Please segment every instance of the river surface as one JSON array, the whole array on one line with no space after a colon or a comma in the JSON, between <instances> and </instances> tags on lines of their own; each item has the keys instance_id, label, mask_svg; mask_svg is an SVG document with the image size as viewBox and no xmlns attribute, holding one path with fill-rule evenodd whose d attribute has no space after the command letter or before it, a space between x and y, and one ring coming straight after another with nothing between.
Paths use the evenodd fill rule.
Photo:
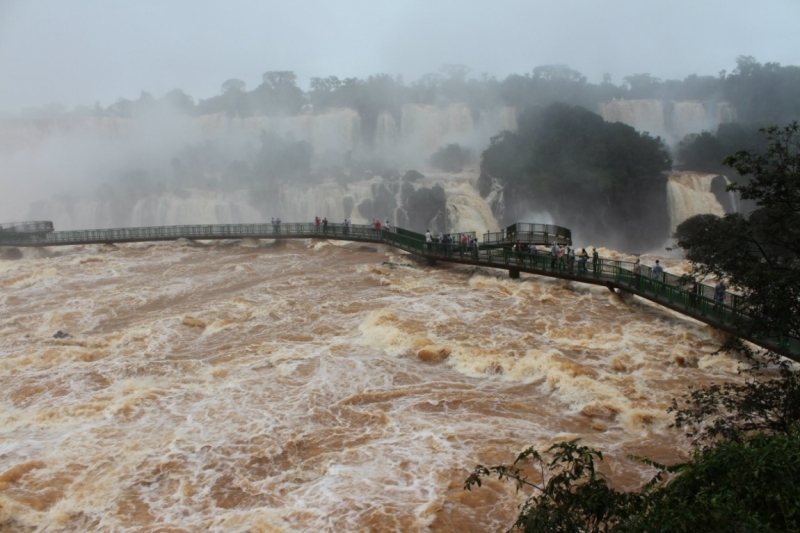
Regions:
<instances>
[{"instance_id":1,"label":"river surface","mask_svg":"<svg viewBox=\"0 0 800 533\"><path fill-rule=\"evenodd\" d=\"M526 275L511 281L504 271L442 264L433 268L385 247L298 240L284 243L175 243L6 250L0 272L0 529L11 531L191 532L196 531L286 532L303 531L504 531L513 522L520 499L510 484L489 483L479 490L463 491L463 482L477 463L511 462L522 449L575 438L604 450L603 469L619 488L635 488L653 473L626 456L639 453L667 463L685 458L687 445L666 412L672 398L709 382L736 379L736 361L727 355L712 355L724 338L712 328L638 299L628 305L604 288ZM52 338L59 329L69 337Z\"/></svg>"}]
</instances>

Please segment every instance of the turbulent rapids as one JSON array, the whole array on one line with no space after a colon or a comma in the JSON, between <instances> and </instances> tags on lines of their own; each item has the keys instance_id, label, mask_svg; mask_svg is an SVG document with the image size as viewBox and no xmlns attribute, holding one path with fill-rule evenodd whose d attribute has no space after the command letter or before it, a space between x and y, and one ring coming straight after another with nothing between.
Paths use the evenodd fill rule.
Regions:
<instances>
[{"instance_id":1,"label":"turbulent rapids","mask_svg":"<svg viewBox=\"0 0 800 533\"><path fill-rule=\"evenodd\" d=\"M183 242L7 251L0 262L0 349L1 357L0 519L13 530L222 531L482 531L504 529L516 516L511 488L493 484L488 491L464 492L462 483L475 464L508 461L524 447L578 437L608 453L603 467L619 487L637 487L650 473L625 457L632 452L668 462L682 458L684 444L665 411L673 397L713 381L737 379L735 359L713 354L723 339L715 329L639 300L626 304L604 288L531 276L509 281L503 271L465 266L429 267L383 246L302 240L271 243L224 241L208 246ZM59 329L70 336L52 338Z\"/></svg>"},{"instance_id":2,"label":"turbulent rapids","mask_svg":"<svg viewBox=\"0 0 800 533\"><path fill-rule=\"evenodd\" d=\"M519 500L511 487L489 483L489 489L466 493L462 484L475 465L509 462L525 447L576 438L605 451L604 470L618 487L637 487L652 474L626 456L638 453L666 463L685 457L685 443L665 411L674 397L713 381L737 380L737 360L714 353L724 339L716 329L638 298L628 304L603 287L524 274L510 281L507 272L481 266L441 265L433 268L405 253L376 244L302 240L244 241L183 242L0 249L0 527L15 531L221 531L284 532L307 531L498 531L513 523ZM108 118L48 121L0 121L0 168L13 179L0 201L5 218L54 220L57 230L157 225L257 223L277 214L285 220L310 220L319 214L337 222L350 217L358 224L387 216L395 228L404 220L447 221L445 232L498 231L502 188L483 198L475 187L479 171L474 163L455 175L426 171L410 192L443 187L441 212L421 217L407 211L399 178L350 174L349 180L281 185L280 192L258 199L243 189L221 187L221 169L183 181L173 158L188 146L217 146L221 162L243 159L243 147L258 146L261 130L310 142L319 154L361 154L364 128L355 111L341 109L318 115L243 119L222 114L155 122ZM383 113L376 117L371 151L408 169L421 167L436 149L454 141L479 153L497 132L517 129L515 110L503 107L473 116L465 106L404 105L399 116ZM631 101L608 104L602 116L666 135L724 121L702 106ZM671 178L668 193L673 227L695 212L726 212L712 188L714 175ZM169 188L128 192L121 185L82 195L49 194L56 179L60 190L91 192L101 180L127 169L128 161ZM662 260L673 274L687 272L676 260Z\"/></svg>"}]
</instances>

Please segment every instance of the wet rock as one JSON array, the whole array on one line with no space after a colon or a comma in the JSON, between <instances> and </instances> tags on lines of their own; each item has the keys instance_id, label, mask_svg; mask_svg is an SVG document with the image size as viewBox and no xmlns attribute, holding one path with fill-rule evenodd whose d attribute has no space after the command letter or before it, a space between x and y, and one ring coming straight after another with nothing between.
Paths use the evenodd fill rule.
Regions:
<instances>
[{"instance_id":1,"label":"wet rock","mask_svg":"<svg viewBox=\"0 0 800 533\"><path fill-rule=\"evenodd\" d=\"M417 353L418 358L426 362L441 362L445 360L449 357L450 353L448 349L444 348L438 349L424 348Z\"/></svg>"},{"instance_id":2,"label":"wet rock","mask_svg":"<svg viewBox=\"0 0 800 533\"><path fill-rule=\"evenodd\" d=\"M60 339L70 337L70 335L60 330L58 330L53 336L53 338L58 339Z\"/></svg>"},{"instance_id":3,"label":"wet rock","mask_svg":"<svg viewBox=\"0 0 800 533\"><path fill-rule=\"evenodd\" d=\"M208 325L205 322L199 319L189 316L185 316L182 320L182 324L191 327L195 327L203 329Z\"/></svg>"}]
</instances>

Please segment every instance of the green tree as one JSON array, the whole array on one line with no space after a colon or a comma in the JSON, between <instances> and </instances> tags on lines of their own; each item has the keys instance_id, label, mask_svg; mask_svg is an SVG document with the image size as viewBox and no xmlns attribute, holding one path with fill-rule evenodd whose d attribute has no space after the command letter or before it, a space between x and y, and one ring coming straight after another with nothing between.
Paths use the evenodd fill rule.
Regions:
<instances>
[{"instance_id":1,"label":"green tree","mask_svg":"<svg viewBox=\"0 0 800 533\"><path fill-rule=\"evenodd\" d=\"M302 90L296 86L296 75L291 71L270 71L262 74L262 83L250 95L253 108L263 114L272 115L283 113L288 114L297 114L306 102L305 96Z\"/></svg>"},{"instance_id":2,"label":"green tree","mask_svg":"<svg viewBox=\"0 0 800 533\"><path fill-rule=\"evenodd\" d=\"M604 239L611 245L624 249L640 249L668 236L668 215L666 209L666 177L661 173L671 167L671 160L661 139L649 137L624 124L606 122L598 115L580 107L555 104L532 110L520 118L518 132L505 132L492 139L490 147L482 154L481 169L482 191L490 190L486 182L494 178L505 184L505 213L500 213L503 223L513 223L532 211L547 211L563 225L580 231L590 240Z\"/></svg>"},{"instance_id":3,"label":"green tree","mask_svg":"<svg viewBox=\"0 0 800 533\"><path fill-rule=\"evenodd\" d=\"M469 159L470 153L468 149L464 148L457 144L450 144L441 148L430 157L430 162L433 167L452 173L461 171L464 166L469 163Z\"/></svg>"},{"instance_id":4,"label":"green tree","mask_svg":"<svg viewBox=\"0 0 800 533\"><path fill-rule=\"evenodd\" d=\"M510 531L530 533L679 533L701 531L706 533L773 532L797 531L800 525L800 429L793 425L786 432L774 435L759 433L734 441L724 441L713 447L696 450L686 463L670 466L662 465L645 458L630 457L654 468L656 472L652 480L637 491L617 491L597 469L596 462L602 461L602 453L574 441L557 443L541 454L532 448L523 451L512 464L486 467L479 464L465 482L465 490L480 487L482 478L494 476L514 482L517 491L531 491Z\"/></svg>"},{"instance_id":5,"label":"green tree","mask_svg":"<svg viewBox=\"0 0 800 533\"><path fill-rule=\"evenodd\" d=\"M725 163L750 180L743 184L733 184L730 189L738 192L743 199L754 202L756 209L746 217L740 214L729 214L722 218L712 215L700 215L690 218L678 227L675 235L678 247L683 249L697 276L714 276L727 279L732 287L742 293L742 305L750 318L743 326L754 332L767 332L800 339L800 140L798 124L795 122L783 128L773 127L763 130L769 146L764 152L740 151L726 159Z\"/></svg>"}]
</instances>

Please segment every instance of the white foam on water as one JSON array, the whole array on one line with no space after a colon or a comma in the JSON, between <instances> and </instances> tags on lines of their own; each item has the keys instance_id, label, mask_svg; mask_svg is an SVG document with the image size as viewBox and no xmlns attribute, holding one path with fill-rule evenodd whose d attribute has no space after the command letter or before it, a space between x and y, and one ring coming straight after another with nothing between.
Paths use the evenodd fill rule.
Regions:
<instances>
[{"instance_id":1,"label":"white foam on water","mask_svg":"<svg viewBox=\"0 0 800 533\"><path fill-rule=\"evenodd\" d=\"M657 450L659 460L679 459L686 443L669 426L666 408L673 397L686 393L686 385L738 379L735 359L711 354L724 338L704 325L647 303L625 304L605 289L529 276L511 281L498 271L461 267L426 267L395 251L376 253L323 241L288 241L284 246L174 245L120 245L114 250L74 246L47 257L26 256L0 265L0 508L16 527L52 531L140 531L161 528L220 531L500 529L512 523L521 495L490 481L489 488L466 493L462 484L475 464L509 462L529 444L544 448L559 438L577 438L603 449L612 479L625 488L645 481L651 472L625 457ZM58 329L70 337L53 339Z\"/></svg>"}]
</instances>

